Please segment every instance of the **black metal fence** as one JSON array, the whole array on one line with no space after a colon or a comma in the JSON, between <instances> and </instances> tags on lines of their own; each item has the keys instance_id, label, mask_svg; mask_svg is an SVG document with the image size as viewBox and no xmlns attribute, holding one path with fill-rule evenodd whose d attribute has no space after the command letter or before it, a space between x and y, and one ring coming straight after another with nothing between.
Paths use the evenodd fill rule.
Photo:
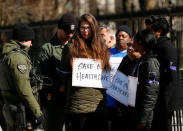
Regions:
<instances>
[{"instance_id":1,"label":"black metal fence","mask_svg":"<svg viewBox=\"0 0 183 131\"><path fill-rule=\"evenodd\" d=\"M183 109L179 109L181 110L174 111L172 118L172 131L183 131ZM182 89L183 87L183 68L180 68L179 72L180 70L180 85Z\"/></svg>"},{"instance_id":2,"label":"black metal fence","mask_svg":"<svg viewBox=\"0 0 183 131\"><path fill-rule=\"evenodd\" d=\"M183 131L183 110L176 110L178 111L174 111L174 113L172 117L172 131Z\"/></svg>"}]
</instances>

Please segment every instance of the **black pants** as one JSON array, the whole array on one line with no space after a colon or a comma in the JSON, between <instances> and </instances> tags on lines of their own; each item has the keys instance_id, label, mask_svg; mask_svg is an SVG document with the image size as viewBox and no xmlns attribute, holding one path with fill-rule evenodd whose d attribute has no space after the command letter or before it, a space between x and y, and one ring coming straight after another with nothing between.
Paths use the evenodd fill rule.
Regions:
<instances>
[{"instance_id":1,"label":"black pants","mask_svg":"<svg viewBox=\"0 0 183 131\"><path fill-rule=\"evenodd\" d=\"M171 119L173 114L173 110L172 112L168 112L165 108L158 108L158 109L154 111L154 118L152 123L152 127L151 131L155 131L159 130L164 131L170 131L172 130L171 125Z\"/></svg>"},{"instance_id":2,"label":"black pants","mask_svg":"<svg viewBox=\"0 0 183 131\"><path fill-rule=\"evenodd\" d=\"M107 129L108 127L106 119L104 114L92 113L90 114L76 114L68 115L66 119L66 130L69 131L106 131L109 129Z\"/></svg>"},{"instance_id":3,"label":"black pants","mask_svg":"<svg viewBox=\"0 0 183 131\"><path fill-rule=\"evenodd\" d=\"M50 101L49 103L48 101L48 105L46 109L46 126L45 124L46 131L62 131L63 125L64 125L65 117L64 109L64 105L63 105L60 103L54 101Z\"/></svg>"},{"instance_id":4,"label":"black pants","mask_svg":"<svg viewBox=\"0 0 183 131\"><path fill-rule=\"evenodd\" d=\"M6 122L2 112L3 106L5 104L3 103L3 99L0 93L0 125L3 130L3 131L5 131L7 127ZM1 92L0 92L1 93Z\"/></svg>"},{"instance_id":5,"label":"black pants","mask_svg":"<svg viewBox=\"0 0 183 131\"><path fill-rule=\"evenodd\" d=\"M122 117L120 112L118 111L116 107L108 107L108 111L106 116L109 128L108 131L123 131L124 130L124 126L120 125L123 123L123 117Z\"/></svg>"}]
</instances>

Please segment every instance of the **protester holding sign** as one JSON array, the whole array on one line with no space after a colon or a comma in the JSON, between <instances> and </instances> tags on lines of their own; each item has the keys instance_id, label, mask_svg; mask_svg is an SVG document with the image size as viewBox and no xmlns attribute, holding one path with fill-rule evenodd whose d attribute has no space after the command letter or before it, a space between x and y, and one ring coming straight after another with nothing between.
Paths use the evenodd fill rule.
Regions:
<instances>
[{"instance_id":1,"label":"protester holding sign","mask_svg":"<svg viewBox=\"0 0 183 131\"><path fill-rule=\"evenodd\" d=\"M148 131L151 129L151 125L153 117L153 110L157 101L158 94L159 90L159 63L156 58L156 55L153 50L154 50L154 46L156 45L156 38L152 32L148 30L144 30L140 31L135 35L133 44L127 44L130 46L128 50L128 56L124 58L118 69L127 75L131 75L137 77L138 77L138 83L137 88L136 101L135 108L130 107L126 108L122 108L122 115L124 115L123 119L124 125L124 131Z\"/></svg>"},{"instance_id":2,"label":"protester holding sign","mask_svg":"<svg viewBox=\"0 0 183 131\"><path fill-rule=\"evenodd\" d=\"M110 49L111 55L110 59L112 79L116 73L117 69L123 58L124 57L127 55L127 43L132 42L132 32L130 28L126 25L122 25L118 27L115 35L116 37L116 43L115 47ZM115 131L121 128L121 115L118 108L116 103L117 103L115 99L109 95L107 95L107 101L108 111L108 115L111 125L111 131Z\"/></svg>"},{"instance_id":3,"label":"protester holding sign","mask_svg":"<svg viewBox=\"0 0 183 131\"><path fill-rule=\"evenodd\" d=\"M98 130L103 131L107 131L106 124L104 116L106 111L106 96L105 89L101 88L94 88L89 85L86 87L72 86L72 76L73 78L72 72L75 67L74 64L74 60L82 58L87 58L93 60L99 61L102 63L98 67L104 70L110 70L109 57L110 55L107 48L104 43L100 43L102 42L101 38L97 35L98 31L98 24L96 20L93 15L89 14L85 14L80 17L78 25L78 29L73 43L70 47L65 47L63 57L61 63L61 71L65 79L65 88L67 95L67 102L66 109L68 116L68 120L66 125L69 131L96 131ZM87 68L93 68L96 66L93 64L83 64L87 62L83 62L82 65L78 66L79 69ZM87 79L94 76L90 74L90 76L87 76ZM84 77L83 75L79 78L83 79ZM92 73L94 72L87 72Z\"/></svg>"}]
</instances>

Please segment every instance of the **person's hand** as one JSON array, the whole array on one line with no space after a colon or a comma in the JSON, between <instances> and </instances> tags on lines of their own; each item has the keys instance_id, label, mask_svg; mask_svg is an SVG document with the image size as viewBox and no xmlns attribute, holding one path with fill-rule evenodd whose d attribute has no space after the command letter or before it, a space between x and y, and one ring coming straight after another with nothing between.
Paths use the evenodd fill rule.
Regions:
<instances>
[{"instance_id":1,"label":"person's hand","mask_svg":"<svg viewBox=\"0 0 183 131\"><path fill-rule=\"evenodd\" d=\"M39 118L35 119L35 126L37 127L43 123L45 119L44 115L41 115Z\"/></svg>"},{"instance_id":2,"label":"person's hand","mask_svg":"<svg viewBox=\"0 0 183 131\"><path fill-rule=\"evenodd\" d=\"M128 48L127 51L128 58L132 61L136 59L134 53L133 55L134 51L133 48Z\"/></svg>"},{"instance_id":3,"label":"person's hand","mask_svg":"<svg viewBox=\"0 0 183 131\"><path fill-rule=\"evenodd\" d=\"M138 52L134 51L134 49L132 48L128 48L127 51L128 58L132 61L136 59L141 58L142 55Z\"/></svg>"}]
</instances>

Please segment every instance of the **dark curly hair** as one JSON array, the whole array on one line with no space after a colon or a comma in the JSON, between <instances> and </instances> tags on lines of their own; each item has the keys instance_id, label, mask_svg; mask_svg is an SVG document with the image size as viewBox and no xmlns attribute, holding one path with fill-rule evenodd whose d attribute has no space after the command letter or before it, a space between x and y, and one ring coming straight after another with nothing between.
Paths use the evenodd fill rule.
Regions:
<instances>
[{"instance_id":1,"label":"dark curly hair","mask_svg":"<svg viewBox=\"0 0 183 131\"><path fill-rule=\"evenodd\" d=\"M155 32L161 29L162 31L161 36L165 36L169 31L169 24L166 18L164 17L159 17L161 18L157 19L153 22L151 27Z\"/></svg>"}]
</instances>

